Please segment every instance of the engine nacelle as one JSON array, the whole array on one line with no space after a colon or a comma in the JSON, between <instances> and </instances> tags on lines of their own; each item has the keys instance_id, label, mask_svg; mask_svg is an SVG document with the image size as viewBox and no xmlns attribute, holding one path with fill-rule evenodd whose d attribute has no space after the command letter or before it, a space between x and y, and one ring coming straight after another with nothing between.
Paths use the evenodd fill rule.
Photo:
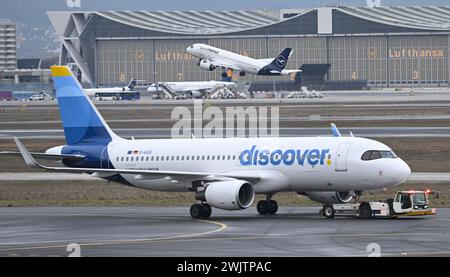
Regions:
<instances>
[{"instance_id":1,"label":"engine nacelle","mask_svg":"<svg viewBox=\"0 0 450 277\"><path fill-rule=\"evenodd\" d=\"M232 180L228 181L223 181L213 182L208 184L205 190L196 193L196 200L206 201L210 206L226 210L239 210L249 208L252 204L255 197L255 193L252 185L244 181L236 180Z\"/></svg>"},{"instance_id":2,"label":"engine nacelle","mask_svg":"<svg viewBox=\"0 0 450 277\"><path fill-rule=\"evenodd\" d=\"M207 60L201 60L199 64L200 68L206 70L213 71L215 68L216 67Z\"/></svg>"},{"instance_id":3,"label":"engine nacelle","mask_svg":"<svg viewBox=\"0 0 450 277\"><path fill-rule=\"evenodd\" d=\"M347 203L351 201L355 197L356 193L354 191L351 191L347 192L306 192L306 194L311 200L322 203L323 204L336 204Z\"/></svg>"}]
</instances>

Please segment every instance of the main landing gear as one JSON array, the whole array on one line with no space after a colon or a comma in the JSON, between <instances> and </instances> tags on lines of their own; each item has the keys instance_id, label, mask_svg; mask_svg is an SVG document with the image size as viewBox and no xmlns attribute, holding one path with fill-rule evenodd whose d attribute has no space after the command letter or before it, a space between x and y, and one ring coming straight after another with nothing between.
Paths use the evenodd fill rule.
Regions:
<instances>
[{"instance_id":1,"label":"main landing gear","mask_svg":"<svg viewBox=\"0 0 450 277\"><path fill-rule=\"evenodd\" d=\"M190 213L193 219L206 219L210 217L212 212L212 210L211 206L205 203L201 204L193 204L190 209Z\"/></svg>"},{"instance_id":2,"label":"main landing gear","mask_svg":"<svg viewBox=\"0 0 450 277\"><path fill-rule=\"evenodd\" d=\"M271 196L268 196L266 200L262 200L257 203L257 210L260 215L271 215L275 214L278 210L278 205L277 201L273 200L271 200Z\"/></svg>"}]
</instances>

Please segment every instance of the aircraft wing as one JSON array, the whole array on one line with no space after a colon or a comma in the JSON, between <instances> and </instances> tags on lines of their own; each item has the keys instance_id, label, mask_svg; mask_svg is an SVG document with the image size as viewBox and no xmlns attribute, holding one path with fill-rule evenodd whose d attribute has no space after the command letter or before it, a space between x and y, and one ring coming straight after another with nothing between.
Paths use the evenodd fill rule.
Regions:
<instances>
[{"instance_id":1,"label":"aircraft wing","mask_svg":"<svg viewBox=\"0 0 450 277\"><path fill-rule=\"evenodd\" d=\"M216 67L219 67L229 69L227 68L232 69L238 71L242 71L242 69L233 64L232 63L221 60L210 60L210 63Z\"/></svg>"},{"instance_id":2,"label":"aircraft wing","mask_svg":"<svg viewBox=\"0 0 450 277\"><path fill-rule=\"evenodd\" d=\"M211 179L217 179L230 178L244 180L248 181L254 184L260 179L260 176L241 173L231 173L199 172L175 171L160 171L150 170L128 169L113 169L91 168L82 168L60 167L50 167L39 164L33 157L32 155L19 139L15 137L14 140L26 164L31 167L41 169L48 171L71 173L86 173L91 174L96 177L106 177L118 174L129 174L136 175L134 179L151 179L157 177L172 177L176 179L200 179L204 178Z\"/></svg>"},{"instance_id":3,"label":"aircraft wing","mask_svg":"<svg viewBox=\"0 0 450 277\"><path fill-rule=\"evenodd\" d=\"M286 72L284 73L288 74L294 73L301 72L303 71L299 69L295 70L288 70L284 69L283 72Z\"/></svg>"}]
</instances>

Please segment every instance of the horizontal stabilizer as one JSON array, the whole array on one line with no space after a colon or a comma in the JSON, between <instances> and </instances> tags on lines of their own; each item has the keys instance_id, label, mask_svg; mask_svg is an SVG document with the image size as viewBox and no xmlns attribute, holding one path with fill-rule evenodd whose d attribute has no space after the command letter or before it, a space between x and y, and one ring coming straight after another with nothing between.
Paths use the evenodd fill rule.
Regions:
<instances>
[{"instance_id":1,"label":"horizontal stabilizer","mask_svg":"<svg viewBox=\"0 0 450 277\"><path fill-rule=\"evenodd\" d=\"M31 155L36 158L44 159L49 160L56 160L67 159L80 160L86 157L84 155L70 154L54 154L35 152L30 152L30 156ZM21 157L21 152L15 151L0 151L0 155L18 156Z\"/></svg>"}]
</instances>

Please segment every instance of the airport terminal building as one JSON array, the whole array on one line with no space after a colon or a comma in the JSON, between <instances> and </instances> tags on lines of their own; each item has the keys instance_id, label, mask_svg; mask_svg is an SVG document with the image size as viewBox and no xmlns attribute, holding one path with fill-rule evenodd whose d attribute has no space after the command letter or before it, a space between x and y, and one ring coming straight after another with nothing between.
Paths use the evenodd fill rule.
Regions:
<instances>
[{"instance_id":1,"label":"airport terminal building","mask_svg":"<svg viewBox=\"0 0 450 277\"><path fill-rule=\"evenodd\" d=\"M275 57L284 47L292 47L295 51L288 62L287 69L297 69L303 64L331 64L327 80L366 80L370 86L448 86L450 77L450 7L380 7L372 8L343 6L306 9L290 9L275 11L256 10L252 11L167 11L48 12L49 17L62 42L61 63L74 62L81 73L84 81L100 86L126 83L132 78L144 80L148 83L159 81L195 81L220 79L220 70L210 72L200 69L197 65L198 60L184 50L193 43L203 43L257 58ZM265 80L269 77L233 74L236 81Z\"/></svg>"}]
</instances>

